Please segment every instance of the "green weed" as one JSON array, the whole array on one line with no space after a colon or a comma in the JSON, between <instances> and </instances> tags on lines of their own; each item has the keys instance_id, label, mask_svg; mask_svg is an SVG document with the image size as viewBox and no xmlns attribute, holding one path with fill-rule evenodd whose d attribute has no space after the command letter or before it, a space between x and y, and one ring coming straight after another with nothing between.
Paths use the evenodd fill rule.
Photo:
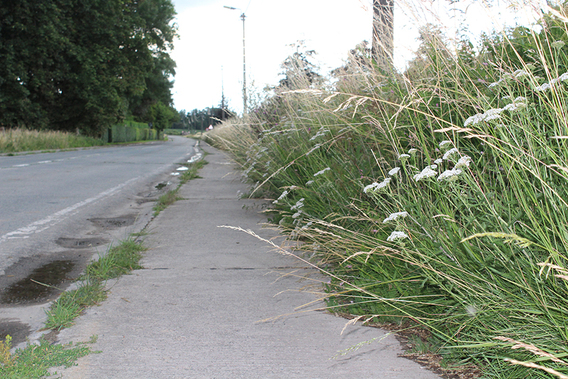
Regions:
<instances>
[{"instance_id":1,"label":"green weed","mask_svg":"<svg viewBox=\"0 0 568 379\"><path fill-rule=\"evenodd\" d=\"M37 379L52 375L48 370L49 368L62 366L67 368L73 366L78 358L88 355L92 352L88 344L95 342L96 338L87 343L79 343L75 345L71 343L66 345L52 344L45 340L40 340L39 345L32 344L23 349L17 349L10 358L9 363L0 365L0 377L7 379ZM6 343L10 343L7 338Z\"/></svg>"}]
</instances>

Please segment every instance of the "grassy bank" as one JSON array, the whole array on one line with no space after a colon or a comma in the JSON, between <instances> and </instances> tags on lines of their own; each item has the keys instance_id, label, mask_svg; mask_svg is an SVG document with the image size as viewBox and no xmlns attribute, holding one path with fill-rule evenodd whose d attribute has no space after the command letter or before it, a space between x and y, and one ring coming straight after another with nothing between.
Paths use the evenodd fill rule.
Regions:
<instances>
[{"instance_id":1,"label":"grassy bank","mask_svg":"<svg viewBox=\"0 0 568 379\"><path fill-rule=\"evenodd\" d=\"M99 146L104 144L103 140L83 136L79 136L73 133L60 132L56 131L39 131L20 129L9 129L5 131L0 131L0 153L13 153L27 151L34 151L53 150L83 147Z\"/></svg>"},{"instance_id":2,"label":"grassy bank","mask_svg":"<svg viewBox=\"0 0 568 379\"><path fill-rule=\"evenodd\" d=\"M562 7L544 16L539 28L518 28L482 38L482 43L475 48L466 39L452 46L434 27L423 30L421 47L405 72L394 72L375 66L363 44L351 53L346 66L337 71L333 82L316 87L300 80L288 88L281 88L244 119L233 119L207 135L211 144L230 151L255 189L253 193L273 198L272 221L293 238L299 238L320 269L329 274L327 302L330 311L355 316L362 322L384 322L408 330L414 328L427 331L429 351L444 356L444 365L479 368L485 378L568 377L568 91L567 17Z\"/></svg>"}]
</instances>

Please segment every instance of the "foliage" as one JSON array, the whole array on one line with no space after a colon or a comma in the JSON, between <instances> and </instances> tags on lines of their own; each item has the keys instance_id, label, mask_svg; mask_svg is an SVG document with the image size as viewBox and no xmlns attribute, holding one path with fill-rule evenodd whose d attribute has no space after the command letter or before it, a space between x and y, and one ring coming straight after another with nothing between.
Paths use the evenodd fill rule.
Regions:
<instances>
[{"instance_id":1,"label":"foliage","mask_svg":"<svg viewBox=\"0 0 568 379\"><path fill-rule=\"evenodd\" d=\"M78 136L74 133L51 131L37 131L21 129L11 129L4 131L0 131L0 153L8 153L45 150L67 149L72 148L98 146L104 144L102 140L90 137Z\"/></svg>"},{"instance_id":2,"label":"foliage","mask_svg":"<svg viewBox=\"0 0 568 379\"><path fill-rule=\"evenodd\" d=\"M23 349L17 349L10 359L12 363L0 365L0 374L2 378L9 379L37 379L52 375L47 369L61 366L70 367L74 365L76 360L91 353L90 347L85 343L79 343L75 345L71 343L66 345L56 344L52 344L46 340L42 339L38 345L32 344L27 346ZM89 343L94 343L95 339L92 339ZM0 340L0 344L4 343ZM10 342L7 339L6 343Z\"/></svg>"},{"instance_id":3,"label":"foliage","mask_svg":"<svg viewBox=\"0 0 568 379\"><path fill-rule=\"evenodd\" d=\"M188 129L205 131L210 125L215 126L219 124L224 120L226 120L234 115L233 112L225 108L214 108L206 108L202 110L195 109L181 116Z\"/></svg>"},{"instance_id":4,"label":"foliage","mask_svg":"<svg viewBox=\"0 0 568 379\"><path fill-rule=\"evenodd\" d=\"M370 61L365 44L351 52L348 65L335 71L335 89L318 86L299 88L269 99L261 112L251 112L246 119L232 120L207 135L211 142L230 151L244 170L243 175L255 185L252 194L262 191L273 199L271 218L288 236L302 240L302 247L324 271L332 274L327 284L329 310L356 315L363 321L393 323L405 328L426 328L432 339L419 348L433 350L449 360L480 366L486 376L505 378L567 376L568 262L568 116L568 51L564 43L568 19L561 9L543 18L541 29L520 27L484 38L477 50L465 38L452 48L438 29L422 29L421 46L406 72L387 75Z\"/></svg>"},{"instance_id":5,"label":"foliage","mask_svg":"<svg viewBox=\"0 0 568 379\"><path fill-rule=\"evenodd\" d=\"M0 35L0 126L10 127L45 128L67 131L79 130L84 134L97 136L107 127L131 113L143 121L148 107L155 102L171 103L169 76L174 74L174 63L167 55L177 31L171 23L175 13L171 0L95 0L87 2L76 0L57 0L41 1L23 0L17 2L3 1L0 7L1 30Z\"/></svg>"},{"instance_id":6,"label":"foliage","mask_svg":"<svg viewBox=\"0 0 568 379\"><path fill-rule=\"evenodd\" d=\"M284 60L281 67L284 71L280 74L284 76L284 78L280 80L279 87L283 89L294 89L308 87L322 81L321 75L317 72L318 66L309 60L316 55L315 50L308 50L305 45L305 41L299 41L292 45L296 51L294 52Z\"/></svg>"},{"instance_id":7,"label":"foliage","mask_svg":"<svg viewBox=\"0 0 568 379\"><path fill-rule=\"evenodd\" d=\"M118 245L109 249L105 255L100 256L98 260L93 262L88 265L76 289L64 292L50 307L46 312L47 316L46 328L57 330L63 329L71 326L76 318L87 308L97 304L106 299L107 292L104 287L104 282L110 279L115 278L128 273L132 270L142 268L138 263L142 256L141 253L145 248L142 243L129 239L122 242Z\"/></svg>"}]
</instances>

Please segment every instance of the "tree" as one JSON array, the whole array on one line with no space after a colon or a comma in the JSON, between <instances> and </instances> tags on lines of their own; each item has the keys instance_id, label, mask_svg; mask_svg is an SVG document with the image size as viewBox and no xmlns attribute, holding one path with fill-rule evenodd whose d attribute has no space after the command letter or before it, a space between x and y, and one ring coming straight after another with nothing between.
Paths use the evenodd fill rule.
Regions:
<instances>
[{"instance_id":1,"label":"tree","mask_svg":"<svg viewBox=\"0 0 568 379\"><path fill-rule=\"evenodd\" d=\"M153 128L157 130L159 133L168 128L175 122L180 120L180 117L178 113L173 107L165 105L161 102L157 102L152 105L149 109L147 113L149 122L151 122Z\"/></svg>"},{"instance_id":2,"label":"tree","mask_svg":"<svg viewBox=\"0 0 568 379\"><path fill-rule=\"evenodd\" d=\"M169 79L175 66L168 54L177 31L172 23L175 12L170 0L0 0L0 124L10 127L46 128L71 131L78 130L91 135L98 135L107 127L132 113L132 105L146 93L152 104L161 101L169 106L171 102L171 83Z\"/></svg>"},{"instance_id":3,"label":"tree","mask_svg":"<svg viewBox=\"0 0 568 379\"><path fill-rule=\"evenodd\" d=\"M280 80L279 85L281 88L294 89L310 87L313 84L319 83L322 79L321 75L317 72L318 68L314 63L310 62L310 58L316 55L315 50L308 50L305 45L305 41L298 41L297 43L291 46L295 47L296 51L285 59L281 65L281 67L284 71L280 74L284 76L284 78Z\"/></svg>"}]
</instances>

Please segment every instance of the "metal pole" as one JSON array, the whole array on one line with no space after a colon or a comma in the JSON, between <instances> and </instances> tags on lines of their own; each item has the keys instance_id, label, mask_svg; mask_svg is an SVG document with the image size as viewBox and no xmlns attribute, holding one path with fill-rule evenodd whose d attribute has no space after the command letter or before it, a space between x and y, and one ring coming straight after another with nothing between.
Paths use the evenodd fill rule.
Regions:
<instances>
[{"instance_id":1,"label":"metal pole","mask_svg":"<svg viewBox=\"0 0 568 379\"><path fill-rule=\"evenodd\" d=\"M245 116L247 113L247 100L246 81L246 63L245 42L245 19L246 17L244 13L242 13L241 18L243 22L243 115Z\"/></svg>"}]
</instances>

